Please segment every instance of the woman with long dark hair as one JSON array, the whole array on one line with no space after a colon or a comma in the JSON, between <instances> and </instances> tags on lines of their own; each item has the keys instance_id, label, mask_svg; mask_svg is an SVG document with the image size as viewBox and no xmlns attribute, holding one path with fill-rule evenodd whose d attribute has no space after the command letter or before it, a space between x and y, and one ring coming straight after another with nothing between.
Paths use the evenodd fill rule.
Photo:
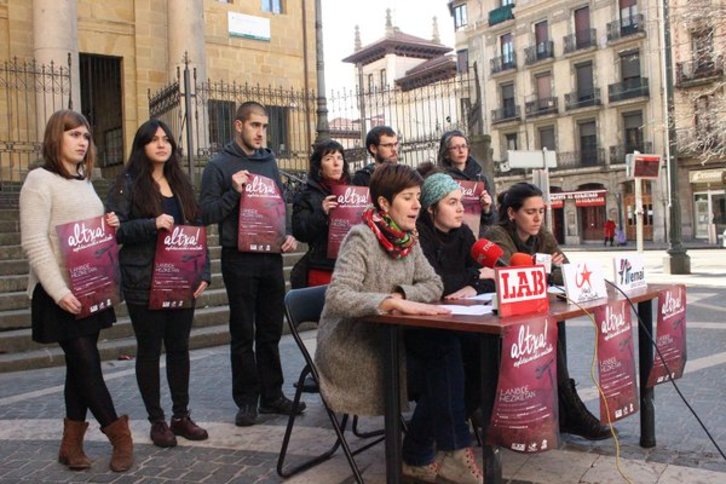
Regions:
<instances>
[{"instance_id":1,"label":"woman with long dark hair","mask_svg":"<svg viewBox=\"0 0 726 484\"><path fill-rule=\"evenodd\" d=\"M306 183L302 191L295 196L292 216L293 236L298 240L308 244L308 250L299 266L291 275L291 285L295 288L329 283L335 261L327 257L330 210L338 205L334 195L330 195L332 186L350 183L349 165L345 159L343 146L333 140L325 140L315 145L310 158L310 167Z\"/></svg>"},{"instance_id":2,"label":"woman with long dark hair","mask_svg":"<svg viewBox=\"0 0 726 484\"><path fill-rule=\"evenodd\" d=\"M46 126L42 151L44 164L28 173L20 193L21 244L30 264L28 292L32 299L31 307L32 339L40 343L58 343L65 354L66 374L64 394L66 409L63 435L58 460L74 471L89 468L91 464L83 449L83 438L88 425L86 418L89 409L113 445L110 468L117 472L128 470L133 463L133 450L127 415L118 416L103 377L97 345L100 330L111 326L116 319L113 307L76 320L82 309L81 303L71 290L68 275L61 252L56 226L103 215L104 208L90 181L95 158L95 150L88 121L79 113L68 110L54 112ZM120 219L113 213L107 213L106 222L111 226L118 227Z\"/></svg>"},{"instance_id":3,"label":"woman with long dark hair","mask_svg":"<svg viewBox=\"0 0 726 484\"><path fill-rule=\"evenodd\" d=\"M502 258L507 261L514 252L530 254L542 253L552 255L552 269L550 277L551 282L558 285L563 285L562 265L569 261L559 247L553 234L544 226L545 204L542 191L533 184L522 182L513 185L507 190L499 194L498 200L499 212L499 223L486 231L486 238L499 245L504 251ZM610 429L602 424L586 407L576 392L574 380L570 378L564 355L565 348L563 338L565 334L565 324L559 324L557 372L558 382L560 431L593 440L605 439L611 436Z\"/></svg>"},{"instance_id":4,"label":"woman with long dark hair","mask_svg":"<svg viewBox=\"0 0 726 484\"><path fill-rule=\"evenodd\" d=\"M141 125L134 138L128 163L108 197L107 209L116 213L121 221L116 238L122 246L120 253L122 287L137 341L136 378L151 424L150 437L155 446L172 447L177 444L176 435L192 440L208 439L207 431L192 422L188 408L190 367L189 358L189 339L195 308L152 310L148 309L157 237L161 231L170 231L173 225L189 224L198 225L199 211L191 184L181 167L180 156L170 128L162 121L152 119ZM159 364L162 342L166 351L166 373L172 401L172 423L168 426L160 402ZM194 293L195 300L203 293L210 281L209 260L207 255L202 279Z\"/></svg>"}]
</instances>

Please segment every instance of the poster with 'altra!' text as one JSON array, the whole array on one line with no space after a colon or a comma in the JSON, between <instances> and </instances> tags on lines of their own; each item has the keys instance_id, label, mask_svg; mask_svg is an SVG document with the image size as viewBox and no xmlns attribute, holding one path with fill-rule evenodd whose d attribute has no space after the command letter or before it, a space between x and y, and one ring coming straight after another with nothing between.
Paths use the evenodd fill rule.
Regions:
<instances>
[{"instance_id":1,"label":"poster with 'altra!' text","mask_svg":"<svg viewBox=\"0 0 726 484\"><path fill-rule=\"evenodd\" d=\"M260 175L250 174L241 196L240 201L238 239L238 249L242 252L255 252L280 253L285 237L286 215L285 203L280 190L274 180Z\"/></svg>"},{"instance_id":2,"label":"poster with 'altra!' text","mask_svg":"<svg viewBox=\"0 0 726 484\"><path fill-rule=\"evenodd\" d=\"M352 226L361 222L361 218L363 213L370 203L368 187L340 185L331 187L331 194L335 195L338 206L330 210L327 253L327 257L331 259L336 259L343 240Z\"/></svg>"},{"instance_id":3,"label":"poster with 'altra!' text","mask_svg":"<svg viewBox=\"0 0 726 484\"><path fill-rule=\"evenodd\" d=\"M656 346L658 350L655 354L653 367L648 378L647 385L649 387L665 382L670 378L675 380L682 376L687 358L686 343L686 287L682 285L677 285L659 292L658 301L658 306L656 336Z\"/></svg>"}]
</instances>

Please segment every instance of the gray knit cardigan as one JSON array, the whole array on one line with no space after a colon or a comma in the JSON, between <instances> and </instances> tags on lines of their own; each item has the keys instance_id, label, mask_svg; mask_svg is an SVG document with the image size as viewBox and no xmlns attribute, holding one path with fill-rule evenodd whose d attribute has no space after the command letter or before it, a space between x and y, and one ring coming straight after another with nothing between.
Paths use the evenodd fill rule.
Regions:
<instances>
[{"instance_id":1,"label":"gray knit cardigan","mask_svg":"<svg viewBox=\"0 0 726 484\"><path fill-rule=\"evenodd\" d=\"M379 325L365 321L365 317L380 314L378 308L382 301L395 290L403 291L407 300L422 302L434 302L442 297L443 285L417 243L407 256L401 259L392 259L381 247L375 235L367 225L360 224L353 227L344 240L326 296L326 300L318 330L315 359L321 378L321 390L331 408L337 412L361 415L380 415L384 413L383 383L383 359ZM405 398L405 371L401 375L402 387L402 398ZM400 367L406 366L402 357Z\"/></svg>"}]
</instances>

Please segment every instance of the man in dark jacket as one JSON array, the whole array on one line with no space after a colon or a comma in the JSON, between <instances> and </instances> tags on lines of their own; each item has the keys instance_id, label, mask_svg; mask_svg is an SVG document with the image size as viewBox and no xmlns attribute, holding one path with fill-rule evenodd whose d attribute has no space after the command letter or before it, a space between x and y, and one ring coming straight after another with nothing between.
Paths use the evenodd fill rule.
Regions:
<instances>
[{"instance_id":1,"label":"man in dark jacket","mask_svg":"<svg viewBox=\"0 0 726 484\"><path fill-rule=\"evenodd\" d=\"M371 176L376 167L385 162L397 163L399 143L396 132L390 126L376 126L369 131L366 137L366 148L368 152L375 161L356 171L352 180L352 185L363 186L369 186Z\"/></svg>"},{"instance_id":2,"label":"man in dark jacket","mask_svg":"<svg viewBox=\"0 0 726 484\"><path fill-rule=\"evenodd\" d=\"M259 413L289 414L295 411L299 413L306 407L303 402L294 410L292 402L282 394L283 377L279 352L279 342L282 332L285 284L283 274L282 256L278 253L251 253L238 251L238 230L240 197L250 174L257 174L274 180L282 193L282 182L277 164L272 151L263 147L269 118L264 107L257 102L245 102L238 108L233 125L234 140L212 159L204 170L201 186L200 205L204 224L218 223L219 240L222 247L221 266L227 293L230 312L231 358L233 398L239 409L234 422L240 427L255 424L259 405ZM292 235L287 235L281 247L283 253L295 250L297 243Z\"/></svg>"}]
</instances>

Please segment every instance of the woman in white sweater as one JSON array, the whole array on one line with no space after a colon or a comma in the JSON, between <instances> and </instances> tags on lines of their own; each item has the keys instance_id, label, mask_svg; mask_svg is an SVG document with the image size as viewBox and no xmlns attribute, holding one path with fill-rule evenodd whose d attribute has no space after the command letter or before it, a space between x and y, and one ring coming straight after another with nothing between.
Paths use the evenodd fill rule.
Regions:
<instances>
[{"instance_id":1,"label":"woman in white sweater","mask_svg":"<svg viewBox=\"0 0 726 484\"><path fill-rule=\"evenodd\" d=\"M59 461L74 470L86 469L92 464L83 451L83 437L87 427L86 414L90 410L113 445L113 452L110 464L111 470L119 472L127 470L132 466L132 443L127 416L118 416L103 377L97 345L100 330L111 326L116 319L113 307L76 320L82 309L81 303L71 290L67 271L63 261L56 226L103 215L104 207L89 180L96 156L88 122L80 113L64 110L53 114L47 123L42 150L44 165L28 173L20 194L21 243L30 265L28 293L32 300L31 307L32 333L33 340L40 343L58 343L65 353L66 369L65 391L66 414L63 436L59 453ZM119 221L115 214L108 213L105 221L111 226L118 227Z\"/></svg>"}]
</instances>

